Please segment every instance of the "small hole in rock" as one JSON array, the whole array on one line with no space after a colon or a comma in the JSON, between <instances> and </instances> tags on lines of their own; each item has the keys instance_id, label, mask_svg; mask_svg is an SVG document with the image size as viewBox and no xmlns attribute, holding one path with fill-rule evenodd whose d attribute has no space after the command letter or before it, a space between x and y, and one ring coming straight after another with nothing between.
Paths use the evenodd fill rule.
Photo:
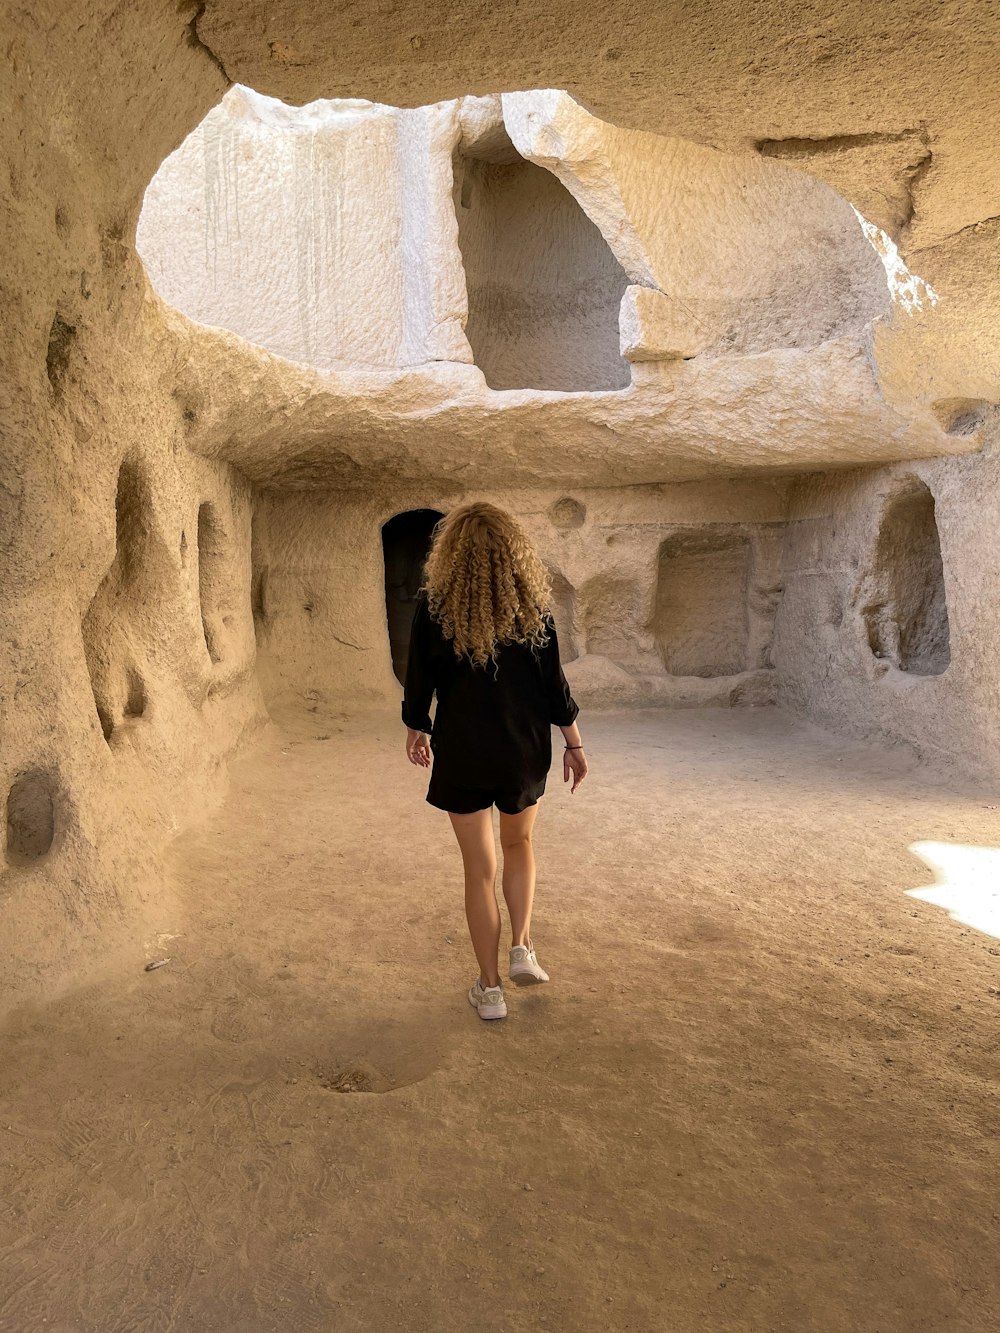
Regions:
<instances>
[{"instance_id":1,"label":"small hole in rock","mask_svg":"<svg viewBox=\"0 0 1000 1333\"><path fill-rule=\"evenodd\" d=\"M17 777L8 794L6 845L9 858L16 863L25 863L42 858L49 850L54 839L55 821L52 782L49 774L41 770L31 770Z\"/></svg>"},{"instance_id":2,"label":"small hole in rock","mask_svg":"<svg viewBox=\"0 0 1000 1333\"><path fill-rule=\"evenodd\" d=\"M972 435L984 425L990 405L985 399L938 399L931 407L938 421L947 434L957 436Z\"/></svg>"},{"instance_id":3,"label":"small hole in rock","mask_svg":"<svg viewBox=\"0 0 1000 1333\"><path fill-rule=\"evenodd\" d=\"M371 1065L360 1063L329 1072L322 1072L317 1076L321 1086L331 1091L344 1094L351 1093L380 1093L388 1091L392 1086L387 1078Z\"/></svg>"},{"instance_id":4,"label":"small hole in rock","mask_svg":"<svg viewBox=\"0 0 1000 1333\"><path fill-rule=\"evenodd\" d=\"M573 530L582 526L586 518L586 508L582 503L570 497L563 497L551 505L548 511L548 516L552 524L557 530L564 531Z\"/></svg>"},{"instance_id":5,"label":"small hole in rock","mask_svg":"<svg viewBox=\"0 0 1000 1333\"><path fill-rule=\"evenodd\" d=\"M566 663L576 660L580 656L576 630L577 606L576 591L561 572L549 569L551 593L549 608L555 624L561 660Z\"/></svg>"},{"instance_id":6,"label":"small hole in rock","mask_svg":"<svg viewBox=\"0 0 1000 1333\"><path fill-rule=\"evenodd\" d=\"M116 544L114 561L94 596L82 626L85 653L97 712L105 739L110 740L116 725L128 712L128 701L137 697L131 678L136 674L122 662L124 646L121 630L131 609L144 601L143 574L148 565L152 528L152 500L144 470L138 459L126 458L119 468L115 500L115 526Z\"/></svg>"},{"instance_id":7,"label":"small hole in rock","mask_svg":"<svg viewBox=\"0 0 1000 1333\"><path fill-rule=\"evenodd\" d=\"M138 718L143 716L145 712L147 701L145 686L139 674L134 670L129 670L128 675L127 694L123 712L126 718Z\"/></svg>"},{"instance_id":8,"label":"small hole in rock","mask_svg":"<svg viewBox=\"0 0 1000 1333\"><path fill-rule=\"evenodd\" d=\"M57 312L51 326L46 357L46 371L52 390L57 398L61 396L66 375L68 371L71 349L76 337L76 328L69 324Z\"/></svg>"}]
</instances>

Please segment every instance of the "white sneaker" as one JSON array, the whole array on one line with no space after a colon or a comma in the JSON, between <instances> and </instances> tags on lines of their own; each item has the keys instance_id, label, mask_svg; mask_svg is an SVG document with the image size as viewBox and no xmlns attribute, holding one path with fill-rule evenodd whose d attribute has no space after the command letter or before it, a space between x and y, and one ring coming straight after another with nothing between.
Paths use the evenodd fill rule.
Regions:
<instances>
[{"instance_id":1,"label":"white sneaker","mask_svg":"<svg viewBox=\"0 0 1000 1333\"><path fill-rule=\"evenodd\" d=\"M549 976L538 963L534 948L529 945L514 946L510 951L509 978L519 985L541 983L550 981Z\"/></svg>"},{"instance_id":2,"label":"white sneaker","mask_svg":"<svg viewBox=\"0 0 1000 1333\"><path fill-rule=\"evenodd\" d=\"M504 1019L507 1015L507 1006L501 985L484 988L481 983L481 978L477 977L475 982L468 995L469 1002L478 1012L480 1018L486 1020Z\"/></svg>"}]
</instances>

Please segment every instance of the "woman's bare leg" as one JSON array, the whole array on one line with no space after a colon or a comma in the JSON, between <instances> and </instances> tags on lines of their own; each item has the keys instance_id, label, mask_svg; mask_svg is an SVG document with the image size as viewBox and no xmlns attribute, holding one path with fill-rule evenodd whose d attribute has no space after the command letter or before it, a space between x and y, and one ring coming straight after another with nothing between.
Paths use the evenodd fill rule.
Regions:
<instances>
[{"instance_id":1,"label":"woman's bare leg","mask_svg":"<svg viewBox=\"0 0 1000 1333\"><path fill-rule=\"evenodd\" d=\"M528 945L530 938L530 925L535 883L535 864L532 841L532 831L539 807L536 803L517 815L500 814L500 839L503 852L502 890L508 908L512 933L512 945Z\"/></svg>"},{"instance_id":2,"label":"woman's bare leg","mask_svg":"<svg viewBox=\"0 0 1000 1333\"><path fill-rule=\"evenodd\" d=\"M487 986L499 985L498 957L501 923L495 892L497 862L491 808L469 814L448 814L462 853L465 876L465 902L468 925L473 946L480 968L482 983Z\"/></svg>"}]
</instances>

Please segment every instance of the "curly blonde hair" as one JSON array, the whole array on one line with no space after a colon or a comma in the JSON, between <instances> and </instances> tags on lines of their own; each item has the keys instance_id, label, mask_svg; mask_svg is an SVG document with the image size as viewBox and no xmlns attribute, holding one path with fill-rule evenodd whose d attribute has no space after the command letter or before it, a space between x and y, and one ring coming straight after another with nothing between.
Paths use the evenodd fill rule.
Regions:
<instances>
[{"instance_id":1,"label":"curly blonde hair","mask_svg":"<svg viewBox=\"0 0 1000 1333\"><path fill-rule=\"evenodd\" d=\"M514 517L494 505L476 501L453 510L437 524L426 564L424 585L431 617L439 624L445 638L452 640L457 657L467 656L474 664L482 666L494 659L498 645L523 642L539 648L549 639L545 619L552 591L546 569Z\"/></svg>"}]
</instances>

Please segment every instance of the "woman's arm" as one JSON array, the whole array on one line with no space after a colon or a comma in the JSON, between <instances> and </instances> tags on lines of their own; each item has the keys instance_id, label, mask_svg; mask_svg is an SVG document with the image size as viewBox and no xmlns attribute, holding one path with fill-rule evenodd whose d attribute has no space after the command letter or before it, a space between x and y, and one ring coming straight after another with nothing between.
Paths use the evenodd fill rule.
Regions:
<instances>
[{"instance_id":1,"label":"woman's arm","mask_svg":"<svg viewBox=\"0 0 1000 1333\"><path fill-rule=\"evenodd\" d=\"M573 698L560 661L557 635L554 623L550 617L548 621L549 640L546 646L546 683L550 720L555 725L559 726L566 744L563 761L564 781L572 781L571 792L574 792L587 775L589 767L577 721L579 707Z\"/></svg>"},{"instance_id":2,"label":"woman's arm","mask_svg":"<svg viewBox=\"0 0 1000 1333\"><path fill-rule=\"evenodd\" d=\"M586 777L589 771L589 765L578 726L575 722L571 725L560 728L566 742L563 760L564 782L572 780L571 792L574 792Z\"/></svg>"}]
</instances>

